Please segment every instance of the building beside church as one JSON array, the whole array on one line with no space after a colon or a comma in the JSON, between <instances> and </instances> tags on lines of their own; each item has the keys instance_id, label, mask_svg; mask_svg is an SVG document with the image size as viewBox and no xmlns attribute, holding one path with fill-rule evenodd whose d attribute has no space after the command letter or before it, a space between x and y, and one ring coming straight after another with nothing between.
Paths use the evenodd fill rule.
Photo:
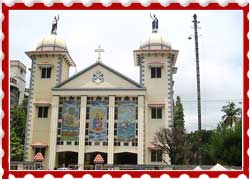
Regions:
<instances>
[{"instance_id":1,"label":"building beside church","mask_svg":"<svg viewBox=\"0 0 250 180\"><path fill-rule=\"evenodd\" d=\"M172 49L170 45L157 30L153 29L151 35L141 42L139 48L133 51L134 59L134 65L138 67L140 71L140 82L138 83L108 66L99 60L90 66L69 77L69 68L76 65L71 57L64 40L54 33L46 36L38 43L36 49L31 51L27 51L26 54L31 60L30 98L29 96L25 148L25 162L32 162L39 154L44 169L52 169L64 167L71 167L75 166L79 169L93 169L95 157L102 158L104 165L125 164L143 165L147 164L156 165L164 165L163 158L166 162L170 162L168 155L163 154L153 143L155 133L161 128L171 128L173 121L173 75L178 70L175 66L178 54L178 50Z\"/></svg>"},{"instance_id":2,"label":"building beside church","mask_svg":"<svg viewBox=\"0 0 250 180\"><path fill-rule=\"evenodd\" d=\"M26 67L21 61L17 60L10 60L10 105L12 109L15 105L20 104L22 103L24 99L26 94L25 91L26 79L25 81L26 71Z\"/></svg>"}]
</instances>

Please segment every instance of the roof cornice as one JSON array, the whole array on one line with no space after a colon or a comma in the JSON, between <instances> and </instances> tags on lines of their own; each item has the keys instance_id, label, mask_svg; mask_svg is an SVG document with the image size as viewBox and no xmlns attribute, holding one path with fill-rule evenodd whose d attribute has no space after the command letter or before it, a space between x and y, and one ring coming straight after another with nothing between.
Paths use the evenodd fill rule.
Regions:
<instances>
[{"instance_id":1,"label":"roof cornice","mask_svg":"<svg viewBox=\"0 0 250 180\"><path fill-rule=\"evenodd\" d=\"M29 51L25 52L26 55L32 59L34 59L32 58L36 56L49 55L61 55L64 59L65 61L69 63L69 65L75 67L76 65L72 58L71 57L68 51L58 50L54 51Z\"/></svg>"},{"instance_id":2,"label":"roof cornice","mask_svg":"<svg viewBox=\"0 0 250 180\"><path fill-rule=\"evenodd\" d=\"M122 78L128 81L134 85L139 88L144 88L144 87L135 81L131 79L117 71L106 65L98 61L77 73L66 80L59 84L54 87L55 89L58 88L59 88L68 82L79 76L84 73L98 65L99 65L108 70L112 72Z\"/></svg>"},{"instance_id":3,"label":"roof cornice","mask_svg":"<svg viewBox=\"0 0 250 180\"><path fill-rule=\"evenodd\" d=\"M52 91L146 91L146 88L121 88L117 87L119 88L52 88Z\"/></svg>"}]
</instances>

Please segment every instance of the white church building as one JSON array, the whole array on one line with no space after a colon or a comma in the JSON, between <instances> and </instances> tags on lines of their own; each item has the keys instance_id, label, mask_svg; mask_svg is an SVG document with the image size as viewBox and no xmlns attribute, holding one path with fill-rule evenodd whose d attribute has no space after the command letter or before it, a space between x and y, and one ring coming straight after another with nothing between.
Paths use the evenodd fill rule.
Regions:
<instances>
[{"instance_id":1,"label":"white church building","mask_svg":"<svg viewBox=\"0 0 250 180\"><path fill-rule=\"evenodd\" d=\"M52 28L51 34L44 37L37 45L36 49L25 52L31 60L30 94L28 106L25 146L25 162L37 162L36 168L52 169L64 167L76 167L81 170L94 168L96 158L101 159L103 165L162 165L166 162L170 162L168 155L162 153L160 149L153 144L155 133L162 128L171 128L173 124L173 88L174 84L173 77L177 70L175 66L179 50L174 50L171 46L158 31L158 20L153 22L152 34L139 44L137 49L132 52L134 56L134 65L139 68L140 82L137 82L106 65L99 60L90 66L69 77L69 68L76 65L71 57L64 40L56 35L56 27Z\"/></svg>"}]
</instances>

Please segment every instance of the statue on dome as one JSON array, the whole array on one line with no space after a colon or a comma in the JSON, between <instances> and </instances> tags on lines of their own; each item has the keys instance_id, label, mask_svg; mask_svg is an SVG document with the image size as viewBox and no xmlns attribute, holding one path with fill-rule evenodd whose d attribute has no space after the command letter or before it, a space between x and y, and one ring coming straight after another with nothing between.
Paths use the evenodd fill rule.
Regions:
<instances>
[{"instance_id":1,"label":"statue on dome","mask_svg":"<svg viewBox=\"0 0 250 180\"><path fill-rule=\"evenodd\" d=\"M150 12L150 16L153 21L152 22L152 31L153 33L157 33L158 29L158 20L155 14L153 14L153 17Z\"/></svg>"},{"instance_id":2,"label":"statue on dome","mask_svg":"<svg viewBox=\"0 0 250 180\"><path fill-rule=\"evenodd\" d=\"M57 33L57 23L59 19L59 15L56 17L55 15L54 19L52 23L52 27L51 34L52 34L56 35Z\"/></svg>"}]
</instances>

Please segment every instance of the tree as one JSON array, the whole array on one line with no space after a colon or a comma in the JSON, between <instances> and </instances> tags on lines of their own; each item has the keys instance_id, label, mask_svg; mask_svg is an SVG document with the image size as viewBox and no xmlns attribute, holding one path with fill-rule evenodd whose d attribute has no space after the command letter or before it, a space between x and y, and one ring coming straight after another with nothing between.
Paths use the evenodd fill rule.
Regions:
<instances>
[{"instance_id":1,"label":"tree","mask_svg":"<svg viewBox=\"0 0 250 180\"><path fill-rule=\"evenodd\" d=\"M11 159L12 160L17 161L21 161L23 158L24 145L25 133L25 128L26 116L25 107L24 107L21 105L17 105L12 109L11 110L12 118L10 124L10 147L11 153L10 151Z\"/></svg>"},{"instance_id":2,"label":"tree","mask_svg":"<svg viewBox=\"0 0 250 180\"><path fill-rule=\"evenodd\" d=\"M223 121L223 124L228 127L228 126L231 127L236 123L241 120L241 116L240 118L241 112L241 108L236 108L236 106L233 102L229 102L228 104L222 107L222 111L225 113L222 117Z\"/></svg>"},{"instance_id":3,"label":"tree","mask_svg":"<svg viewBox=\"0 0 250 180\"><path fill-rule=\"evenodd\" d=\"M236 126L232 127L233 128L228 128L223 125L219 125L218 127L212 134L211 140L207 146L208 152L210 157L213 161L215 163L219 163L223 165L232 165L241 166L242 162L242 127L241 123L237 123Z\"/></svg>"},{"instance_id":4,"label":"tree","mask_svg":"<svg viewBox=\"0 0 250 180\"><path fill-rule=\"evenodd\" d=\"M12 161L21 161L23 160L24 150L23 152L24 146L22 142L22 139L21 138L17 136L16 131L12 128L11 127L10 134L10 156Z\"/></svg>"},{"instance_id":5,"label":"tree","mask_svg":"<svg viewBox=\"0 0 250 180\"><path fill-rule=\"evenodd\" d=\"M183 109L180 98L177 97L176 104L174 110L174 127L171 129L161 129L155 134L154 145L160 147L163 153L167 153L171 159L171 164L180 165L184 164L187 165L196 164L211 165L218 163L225 165L235 165L240 166L242 162L242 127L241 122L239 116L241 113L241 109L235 107L235 103L230 103L222 107L222 111L226 113L223 117L223 122L221 122L215 130L203 130L192 132L187 134L184 127L184 116ZM229 126L232 128L227 128Z\"/></svg>"},{"instance_id":6,"label":"tree","mask_svg":"<svg viewBox=\"0 0 250 180\"><path fill-rule=\"evenodd\" d=\"M184 115L184 111L183 106L181 100L181 99L178 95L177 98L174 108L173 119L174 117L174 128L180 128L184 130L185 128Z\"/></svg>"},{"instance_id":7,"label":"tree","mask_svg":"<svg viewBox=\"0 0 250 180\"><path fill-rule=\"evenodd\" d=\"M174 108L174 118L173 116L174 122L173 126L174 125L172 129L169 129L163 128L156 132L154 140L154 145L160 147L163 153L164 154L168 154L171 160L171 164L185 164L185 153L187 150L185 145L186 139L186 135L184 125L184 117L183 106L181 102L181 99L178 95L177 98Z\"/></svg>"},{"instance_id":8,"label":"tree","mask_svg":"<svg viewBox=\"0 0 250 180\"><path fill-rule=\"evenodd\" d=\"M173 118L174 120L174 127L172 131L172 135L173 139L174 142L172 147L174 152L173 157L173 163L176 164L184 164L185 158L185 153L187 150L185 145L186 139L185 123L184 118L184 109L181 100L182 99L178 96L177 95L176 102L174 108Z\"/></svg>"},{"instance_id":9,"label":"tree","mask_svg":"<svg viewBox=\"0 0 250 180\"><path fill-rule=\"evenodd\" d=\"M212 131L210 130L200 130L187 134L187 143L189 147L189 149L191 153L187 159L187 164L194 164L207 165L212 163L207 151L207 144L209 143L212 133Z\"/></svg>"},{"instance_id":10,"label":"tree","mask_svg":"<svg viewBox=\"0 0 250 180\"><path fill-rule=\"evenodd\" d=\"M170 129L163 128L161 129L157 132L156 133L154 139L154 143L153 141L154 146L159 147L161 150L163 154L168 154L171 160L171 164L172 162L173 152L172 148L173 144L172 131L171 133ZM167 163L163 158L162 161L167 164Z\"/></svg>"},{"instance_id":11,"label":"tree","mask_svg":"<svg viewBox=\"0 0 250 180\"><path fill-rule=\"evenodd\" d=\"M168 154L171 160L171 164L184 164L185 148L187 146L184 146L185 140L185 135L182 134L182 129L173 128L172 130L170 129L162 128L155 134L154 145L160 148L163 154ZM164 159L162 160L166 163L167 163Z\"/></svg>"},{"instance_id":12,"label":"tree","mask_svg":"<svg viewBox=\"0 0 250 180\"><path fill-rule=\"evenodd\" d=\"M212 135L210 141L207 145L207 151L210 158L214 163L219 163L225 165L232 165L241 166L242 162L242 133L241 112L241 108L236 108L236 106L233 102L229 102L228 104L222 107L222 111L225 113L222 117L222 122L218 125L217 129L212 132Z\"/></svg>"}]
</instances>

